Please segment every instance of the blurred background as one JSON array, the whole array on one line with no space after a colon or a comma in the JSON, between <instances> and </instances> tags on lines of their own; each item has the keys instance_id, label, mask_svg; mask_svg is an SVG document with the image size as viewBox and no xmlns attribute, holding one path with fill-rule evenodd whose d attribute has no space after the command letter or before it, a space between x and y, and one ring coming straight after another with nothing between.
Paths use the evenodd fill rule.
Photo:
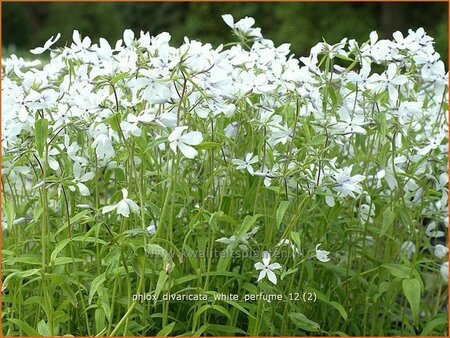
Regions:
<instances>
[{"instance_id":1,"label":"blurred background","mask_svg":"<svg viewBox=\"0 0 450 338\"><path fill-rule=\"evenodd\" d=\"M204 42L210 42L215 46L219 44L234 41L229 29L221 19L221 14L230 13L235 17L235 21L246 16L255 17L256 25L262 28L263 36L273 40L277 45L286 42L291 43L291 50L298 56L308 55L311 47L324 39L330 43L336 43L345 37L354 38L361 42L366 41L371 31L376 30L381 38L391 38L394 31L399 30L406 34L409 28L416 29L422 26L436 41L436 48L447 65L448 45L448 4L443 2L370 2L316 3L242 2L215 3L211 2L152 2L50 3L2 3L3 46L7 53L15 52L22 55L32 48L42 45L51 36L59 32L63 35L58 45L70 44L73 29L78 29L83 36L88 35L96 42L100 36L114 42L121 37L125 28L132 28L137 34L141 30L148 31L153 35L167 30L172 36L172 45L177 46L182 43L184 36Z\"/></svg>"}]
</instances>

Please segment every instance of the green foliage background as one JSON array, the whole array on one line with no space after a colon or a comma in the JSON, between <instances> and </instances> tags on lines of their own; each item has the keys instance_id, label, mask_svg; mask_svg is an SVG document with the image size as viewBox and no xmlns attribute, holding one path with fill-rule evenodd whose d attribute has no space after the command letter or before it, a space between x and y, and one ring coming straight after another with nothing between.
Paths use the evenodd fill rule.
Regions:
<instances>
[{"instance_id":1,"label":"green foliage background","mask_svg":"<svg viewBox=\"0 0 450 338\"><path fill-rule=\"evenodd\" d=\"M143 30L155 35L166 30L172 34L174 46L181 44L184 36L206 42L211 42L215 45L230 41L231 37L228 28L221 19L221 14L230 13L237 19L247 16L255 17L256 25L262 28L264 37L270 38L277 44L288 42L292 44L291 50L299 56L308 54L311 47L324 38L328 43L335 43L346 37L364 41L372 30L377 30L381 37L391 37L392 33L397 30L407 33L407 29L422 27L436 39L436 49L446 63L448 51L448 4L435 2L390 3L314 3L235 2L231 3L195 2L176 3L172 2L150 3L137 2L121 3L92 3L2 3L3 45L13 51L33 48L42 44L51 36L59 32L63 35L60 44L70 43L73 29L78 29L83 36L88 35L95 40L101 36L111 41L119 39L125 28L130 28L137 32Z\"/></svg>"}]
</instances>

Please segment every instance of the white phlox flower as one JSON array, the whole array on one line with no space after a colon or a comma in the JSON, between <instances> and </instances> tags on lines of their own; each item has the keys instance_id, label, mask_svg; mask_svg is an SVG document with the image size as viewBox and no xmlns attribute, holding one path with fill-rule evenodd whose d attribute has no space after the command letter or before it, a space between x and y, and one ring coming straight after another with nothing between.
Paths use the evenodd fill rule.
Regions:
<instances>
[{"instance_id":1,"label":"white phlox flower","mask_svg":"<svg viewBox=\"0 0 450 338\"><path fill-rule=\"evenodd\" d=\"M58 41L61 35L59 32L53 40L53 35L51 38L46 41L43 47L38 47L30 50L31 53L36 55L41 54L48 50L52 45Z\"/></svg>"},{"instance_id":2,"label":"white phlox flower","mask_svg":"<svg viewBox=\"0 0 450 338\"><path fill-rule=\"evenodd\" d=\"M326 262L330 261L330 258L327 256L331 253L329 251L321 250L319 248L321 245L321 243L316 245L316 252L315 256L318 260L322 262Z\"/></svg>"},{"instance_id":3,"label":"white phlox flower","mask_svg":"<svg viewBox=\"0 0 450 338\"><path fill-rule=\"evenodd\" d=\"M197 131L190 132L186 134L182 135L183 131L184 131L189 127L184 126L180 127L176 127L170 135L169 134L168 140L170 143L170 147L175 153L179 149L186 158L192 159L198 154L197 150L192 147L192 146L200 144L203 140L203 136L201 132Z\"/></svg>"},{"instance_id":4,"label":"white phlox flower","mask_svg":"<svg viewBox=\"0 0 450 338\"><path fill-rule=\"evenodd\" d=\"M105 214L117 209L117 213L125 217L129 217L130 213L130 209L133 212L137 213L139 211L139 207L135 202L128 198L128 193L127 189L123 188L122 191L123 199L116 204L114 205L106 206L102 208L102 213Z\"/></svg>"},{"instance_id":5,"label":"white phlox flower","mask_svg":"<svg viewBox=\"0 0 450 338\"><path fill-rule=\"evenodd\" d=\"M80 164L75 162L73 166L73 172L74 178L73 182L78 188L82 196L89 196L90 192L88 188L84 183L92 179L95 175L93 172L89 172L82 174L82 169ZM76 190L74 186L69 186L70 191L74 191Z\"/></svg>"},{"instance_id":6,"label":"white phlox flower","mask_svg":"<svg viewBox=\"0 0 450 338\"><path fill-rule=\"evenodd\" d=\"M439 259L441 259L447 256L449 249L445 246L441 244L437 244L434 249L434 255Z\"/></svg>"},{"instance_id":7,"label":"white phlox flower","mask_svg":"<svg viewBox=\"0 0 450 338\"><path fill-rule=\"evenodd\" d=\"M270 262L270 257L271 259L269 252L265 251L264 250L263 255L262 262L258 262L254 264L255 269L257 270L261 270L257 281L259 282L260 281L266 277L268 278L270 282L276 285L277 283L277 278L274 272L274 270L276 270L282 267L279 263L275 263L269 264Z\"/></svg>"},{"instance_id":8,"label":"white phlox flower","mask_svg":"<svg viewBox=\"0 0 450 338\"><path fill-rule=\"evenodd\" d=\"M253 154L251 153L247 153L245 159L246 160L236 159L232 159L232 163L238 166L235 168L238 170L246 170L252 175L254 175L254 170L252 166L252 164L257 163L258 161L258 156L253 156Z\"/></svg>"}]
</instances>

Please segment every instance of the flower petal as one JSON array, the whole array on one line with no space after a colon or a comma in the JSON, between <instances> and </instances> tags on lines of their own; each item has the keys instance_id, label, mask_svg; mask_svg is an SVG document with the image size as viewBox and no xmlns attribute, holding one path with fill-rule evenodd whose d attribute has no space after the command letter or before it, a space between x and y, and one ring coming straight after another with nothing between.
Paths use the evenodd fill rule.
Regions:
<instances>
[{"instance_id":1,"label":"flower petal","mask_svg":"<svg viewBox=\"0 0 450 338\"><path fill-rule=\"evenodd\" d=\"M265 268L263 264L260 262L258 262L254 264L255 269L257 270L261 270Z\"/></svg>"},{"instance_id":2,"label":"flower petal","mask_svg":"<svg viewBox=\"0 0 450 338\"><path fill-rule=\"evenodd\" d=\"M117 213L122 215L125 217L129 217L130 209L128 204L124 199L117 204Z\"/></svg>"},{"instance_id":3,"label":"flower petal","mask_svg":"<svg viewBox=\"0 0 450 338\"><path fill-rule=\"evenodd\" d=\"M192 159L196 156L198 152L194 148L187 145L183 143L179 143L178 146L180 150L186 158Z\"/></svg>"},{"instance_id":4,"label":"flower petal","mask_svg":"<svg viewBox=\"0 0 450 338\"><path fill-rule=\"evenodd\" d=\"M196 145L200 144L203 140L203 136L201 132L195 131L191 132L190 132L180 137L179 140L184 143L190 145Z\"/></svg>"},{"instance_id":5,"label":"flower petal","mask_svg":"<svg viewBox=\"0 0 450 338\"><path fill-rule=\"evenodd\" d=\"M270 261L270 256L269 252L265 251L263 253L263 258L262 260L265 266L268 266Z\"/></svg>"},{"instance_id":6,"label":"flower petal","mask_svg":"<svg viewBox=\"0 0 450 338\"><path fill-rule=\"evenodd\" d=\"M89 196L90 194L90 192L87 186L82 183L78 183L77 185L80 191L80 194L83 196Z\"/></svg>"},{"instance_id":7,"label":"flower petal","mask_svg":"<svg viewBox=\"0 0 450 338\"><path fill-rule=\"evenodd\" d=\"M44 46L42 47L38 47L31 50L29 51L33 54L38 55L36 54L41 54L47 50L55 43L58 41L61 35L62 34L58 33L54 40L53 37L53 36L45 42Z\"/></svg>"},{"instance_id":8,"label":"flower petal","mask_svg":"<svg viewBox=\"0 0 450 338\"><path fill-rule=\"evenodd\" d=\"M172 142L180 138L182 132L188 128L187 126L184 126L180 127L176 127L169 136L168 139L169 142Z\"/></svg>"},{"instance_id":9,"label":"flower petal","mask_svg":"<svg viewBox=\"0 0 450 338\"><path fill-rule=\"evenodd\" d=\"M223 17L222 18L227 25L231 28L234 28L234 20L232 15L230 14L225 14L221 16Z\"/></svg>"},{"instance_id":10,"label":"flower petal","mask_svg":"<svg viewBox=\"0 0 450 338\"><path fill-rule=\"evenodd\" d=\"M278 269L282 267L279 263L273 263L269 265L268 268L268 269L273 270L274 270Z\"/></svg>"},{"instance_id":11,"label":"flower petal","mask_svg":"<svg viewBox=\"0 0 450 338\"><path fill-rule=\"evenodd\" d=\"M275 274L275 273L270 270L267 270L267 276L270 282L271 282L276 285L277 283L277 278Z\"/></svg>"},{"instance_id":12,"label":"flower petal","mask_svg":"<svg viewBox=\"0 0 450 338\"><path fill-rule=\"evenodd\" d=\"M134 201L130 199L126 199L125 201L129 206L133 212L137 212L139 209L139 207Z\"/></svg>"},{"instance_id":13,"label":"flower petal","mask_svg":"<svg viewBox=\"0 0 450 338\"><path fill-rule=\"evenodd\" d=\"M264 277L265 279L266 273L267 275L267 270L265 269L264 269L260 272L257 282L261 281Z\"/></svg>"},{"instance_id":14,"label":"flower petal","mask_svg":"<svg viewBox=\"0 0 450 338\"><path fill-rule=\"evenodd\" d=\"M106 206L102 208L102 213L105 214L112 211L117 208L117 205L109 205L111 206Z\"/></svg>"}]
</instances>

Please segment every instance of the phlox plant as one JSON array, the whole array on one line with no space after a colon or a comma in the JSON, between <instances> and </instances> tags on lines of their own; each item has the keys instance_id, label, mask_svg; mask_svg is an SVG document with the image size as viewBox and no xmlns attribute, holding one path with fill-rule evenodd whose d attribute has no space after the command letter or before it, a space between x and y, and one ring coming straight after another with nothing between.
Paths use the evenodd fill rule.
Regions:
<instances>
[{"instance_id":1,"label":"phlox plant","mask_svg":"<svg viewBox=\"0 0 450 338\"><path fill-rule=\"evenodd\" d=\"M30 53L50 55L44 65L12 56L2 61L2 278L2 334L10 336L116 336L235 335L266 336L343 335L443 335L447 334L448 233L448 73L433 46L434 40L422 29L394 33L392 39L380 39L374 31L365 43L345 38L333 45L323 41L313 47L309 56L298 58L289 52L289 44L275 46L248 17L237 21L229 14L222 16L237 41L215 47L186 37L181 47L170 46L170 33L155 35L127 30L117 43L81 37L76 29L64 48L53 48L59 33Z\"/></svg>"}]
</instances>

